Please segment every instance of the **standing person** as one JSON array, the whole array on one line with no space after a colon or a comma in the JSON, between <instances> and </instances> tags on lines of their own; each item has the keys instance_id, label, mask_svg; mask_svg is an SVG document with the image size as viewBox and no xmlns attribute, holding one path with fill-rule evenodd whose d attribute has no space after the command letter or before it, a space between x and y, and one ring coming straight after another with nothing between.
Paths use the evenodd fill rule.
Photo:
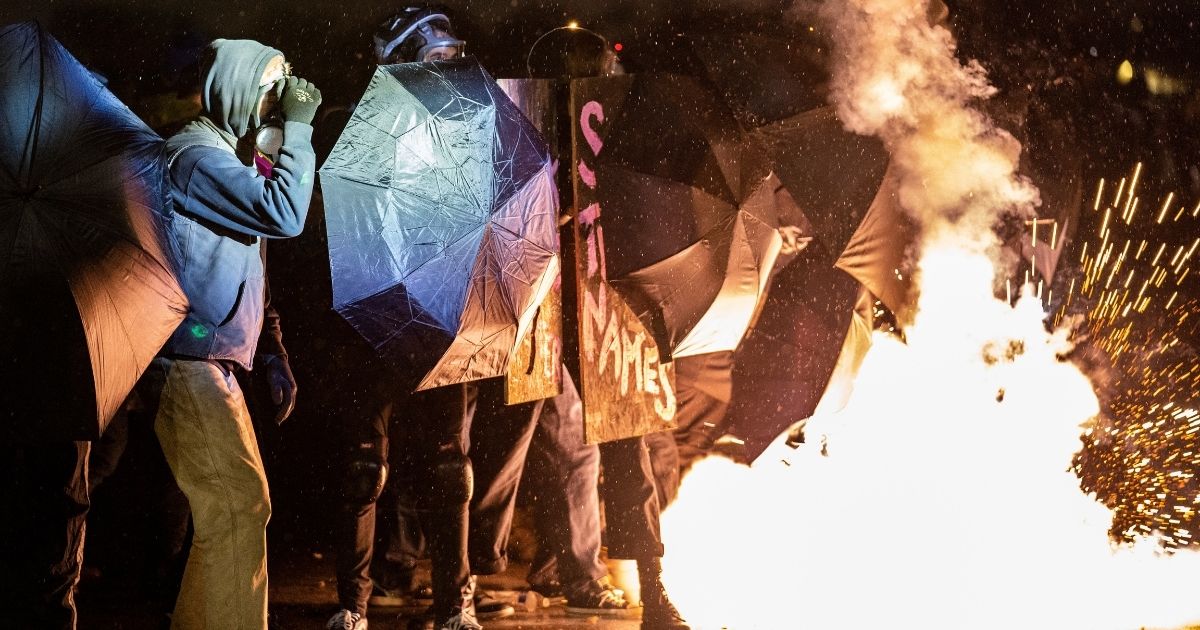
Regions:
<instances>
[{"instance_id":1,"label":"standing person","mask_svg":"<svg viewBox=\"0 0 1200 630\"><path fill-rule=\"evenodd\" d=\"M538 550L527 577L531 588L547 596L565 595L568 613L577 615L624 616L630 607L623 594L609 583L607 566L600 558L602 532L598 486L600 469L600 450L597 445L585 443L582 402L570 373L563 367L563 392L545 405L537 426L529 452L530 504Z\"/></svg>"},{"instance_id":2,"label":"standing person","mask_svg":"<svg viewBox=\"0 0 1200 630\"><path fill-rule=\"evenodd\" d=\"M424 542L432 562L433 602L430 612L437 628L449 630L481 628L477 619L506 617L516 613L512 606L476 592L476 574L495 574L507 568L506 550L519 482L541 401L509 406L503 404L503 381L494 379L409 394L394 375L381 368L363 376L372 382L360 405L346 420L344 489L336 535L339 610L325 624L331 630L365 630L368 601L395 602L412 590L412 572ZM419 5L406 8L384 20L374 37L375 62L380 65L453 59L462 55L466 43L455 35L446 8L436 5ZM400 535L400 577L381 585L389 538ZM380 537L376 535L377 504L385 489L395 494L388 501L399 505L387 515L393 521Z\"/></svg>"},{"instance_id":3,"label":"standing person","mask_svg":"<svg viewBox=\"0 0 1200 630\"><path fill-rule=\"evenodd\" d=\"M492 619L516 614L511 605L482 596L476 599L476 574L497 574L508 566L505 554L519 480L541 401L508 406L503 404L503 382L497 379L407 394L386 371L362 375L372 382L359 407L345 419L344 469L335 538L339 609L325 625L334 630L362 630L367 628L366 611L370 600L400 599L412 592L415 562L427 549L432 562L433 602L431 612L437 628L480 628L475 609L482 606ZM389 541L399 535L397 565L388 567ZM382 502L391 513L377 520Z\"/></svg>"},{"instance_id":4,"label":"standing person","mask_svg":"<svg viewBox=\"0 0 1200 630\"><path fill-rule=\"evenodd\" d=\"M35 628L51 630L75 630L78 616L75 597L83 561L87 514L91 506L88 459L93 442L43 436L37 430L59 418L25 412L18 397L30 396L30 382L0 384L0 501L5 515L0 518L0 604L6 612L6 625L16 628ZM0 341L0 359L27 363L46 349L37 345L49 335L72 335L78 326L77 308L69 292L52 292L49 297L36 283L20 282L16 288L7 285L0 297L0 319L5 322L7 339ZM86 377L91 365L84 345L56 358L64 376ZM41 312L35 314L19 307L25 304L37 304Z\"/></svg>"},{"instance_id":5,"label":"standing person","mask_svg":"<svg viewBox=\"0 0 1200 630\"><path fill-rule=\"evenodd\" d=\"M40 25L30 22L0 28L6 62L0 94L7 139L2 160L7 174L0 221L5 237L0 249L0 321L5 325L0 347L0 501L0 604L7 627L74 630L78 623L75 597L84 553L87 514L91 507L88 460L96 430L109 436L114 418L108 397L120 394L126 370L143 367L143 360L119 355L156 350L167 331L151 324L120 350L93 336L125 322L173 321L184 305L178 294L137 268L154 266L165 272L173 261L157 238L169 219L169 209L148 200L163 193L155 137L106 89L106 77L81 65ZM95 312L81 294L122 298ZM120 207L145 204L144 208L126 213ZM136 308L145 319L128 318ZM106 267L115 273L83 271Z\"/></svg>"},{"instance_id":6,"label":"standing person","mask_svg":"<svg viewBox=\"0 0 1200 630\"><path fill-rule=\"evenodd\" d=\"M322 96L310 82L292 76L281 52L254 41L217 39L207 47L201 67L202 113L167 141L165 150L175 217L170 231L181 249L180 280L191 304L188 315L153 362L149 376L162 386L154 427L175 480L189 501L195 536L172 619L173 629L265 629L267 621L266 525L271 512L267 481L246 404L234 375L237 370L251 370L254 364L267 368L280 423L294 406L295 387L281 340L278 317L269 309L265 273L265 239L295 237L303 228L315 180L311 122Z\"/></svg>"},{"instance_id":7,"label":"standing person","mask_svg":"<svg viewBox=\"0 0 1200 630\"><path fill-rule=\"evenodd\" d=\"M584 443L581 403L569 403L575 387L564 372L564 395L553 400L556 417L543 417L531 452L534 463L534 515L539 544L551 550L553 558L541 550L528 578L535 589L546 593L555 579L560 580L569 613L589 615L621 615L628 606L622 595L607 583L607 570L599 560L600 533L599 500L603 501L606 519L604 534L609 558L634 560L637 566L642 610L641 630L690 630L687 624L669 599L661 580L661 561L664 551L660 529L660 494L646 438L642 436L593 445ZM599 494L595 486L602 465L604 479Z\"/></svg>"},{"instance_id":8,"label":"standing person","mask_svg":"<svg viewBox=\"0 0 1200 630\"><path fill-rule=\"evenodd\" d=\"M661 561L664 551L660 528L660 503L649 451L643 437L635 437L600 444L601 460L604 472L602 495L606 508L606 531L609 557L634 560L637 566L640 596L643 605L641 630L691 630L669 598L661 581Z\"/></svg>"},{"instance_id":9,"label":"standing person","mask_svg":"<svg viewBox=\"0 0 1200 630\"><path fill-rule=\"evenodd\" d=\"M661 498L669 489L659 489L653 462L665 463L664 470L675 471L674 442L669 432L623 439L597 445L584 443L582 408L569 373L564 371L564 393L554 400L554 413L544 414L532 447L535 520L540 545L553 551L553 555L539 551L538 561L531 569L529 580L536 590L554 590L552 582L558 579L568 604L568 612L583 614L620 615L627 604L621 595L607 583L605 567L599 561L600 531L599 502L603 500L605 519L604 536L609 557L636 561L642 600L642 630L690 630L668 597L661 581L661 561L664 551L660 531ZM580 39L553 74L564 79L624 74L623 66L601 36L591 48ZM667 456L653 460L647 443L668 443ZM595 485L603 468L603 483L598 494Z\"/></svg>"}]
</instances>

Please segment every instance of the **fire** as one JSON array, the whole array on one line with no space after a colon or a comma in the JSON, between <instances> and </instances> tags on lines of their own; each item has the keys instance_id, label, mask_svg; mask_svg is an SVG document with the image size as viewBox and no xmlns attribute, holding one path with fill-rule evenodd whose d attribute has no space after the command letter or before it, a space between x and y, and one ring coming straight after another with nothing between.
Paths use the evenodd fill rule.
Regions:
<instances>
[{"instance_id":1,"label":"fire","mask_svg":"<svg viewBox=\"0 0 1200 630\"><path fill-rule=\"evenodd\" d=\"M840 413L809 422L808 443L795 451L778 444L750 468L717 458L701 461L684 481L677 501L663 516L665 582L673 600L696 627L851 629L875 628L1104 630L1173 627L1200 620L1200 556L1187 552L1163 557L1152 539L1114 548L1108 536L1112 513L1082 491L1070 463L1080 444L1081 425L1099 411L1090 381L1061 356L1069 351L1064 334L1046 332L1042 307L1029 288L1013 307L991 295L995 270L986 256L958 248L949 240L927 245L920 267L921 301L904 340L880 334L865 359L849 403Z\"/></svg>"},{"instance_id":2,"label":"fire","mask_svg":"<svg viewBox=\"0 0 1200 630\"><path fill-rule=\"evenodd\" d=\"M905 338L877 334L843 410L808 422L808 443L795 452L778 443L749 468L719 458L700 462L683 482L677 502L663 516L664 582L683 613L698 627L843 629L1002 630L1124 630L1173 627L1200 620L1200 553L1161 554L1161 541L1135 531L1128 546L1109 542L1113 513L1081 490L1072 460L1100 407L1091 383L1066 357L1071 351L1065 331L1049 332L1037 284L1027 283L1014 305L993 296L1012 270L993 265L999 242L991 227L1013 216L1037 225L1038 192L1017 170L1021 146L974 105L995 93L980 63L959 61L953 36L925 0L825 0L818 11L832 40L830 96L848 130L881 137L891 154L901 204L920 225L916 314L903 326ZM1159 222L1184 214L1168 202L1137 213L1133 177L1112 196L1084 286L1067 291L1080 301L1094 283L1111 292L1091 321L1119 319L1151 298L1158 279L1130 274L1131 259L1169 266L1180 282L1194 249L1181 243L1160 253L1106 235L1109 223L1151 215Z\"/></svg>"}]
</instances>

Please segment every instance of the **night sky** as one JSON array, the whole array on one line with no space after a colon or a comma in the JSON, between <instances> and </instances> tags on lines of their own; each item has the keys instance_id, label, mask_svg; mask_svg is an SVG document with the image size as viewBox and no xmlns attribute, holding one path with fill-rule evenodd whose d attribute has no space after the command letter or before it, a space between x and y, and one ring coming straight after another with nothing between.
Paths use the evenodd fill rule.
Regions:
<instances>
[{"instance_id":1,"label":"night sky","mask_svg":"<svg viewBox=\"0 0 1200 630\"><path fill-rule=\"evenodd\" d=\"M359 57L369 50L369 38L376 24L400 3L310 0L247 2L183 2L175 0L9 0L0 11L0 23L35 18L43 21L81 60L112 79L118 95L133 96L170 85L204 42L215 37L251 37L281 48L295 61L298 69L320 84L336 85L347 76L366 74ZM632 69L673 66L679 39L721 30L805 34L812 21L813 1L746 0L737 2L719 0L615 1L476 0L448 3L470 48L496 76L523 76L525 55L537 36L572 19L624 45L623 58ZM1033 42L1064 55L1087 54L1096 64L1111 65L1126 57L1148 59L1193 74L1200 41L1200 4L1183 1L1014 1L950 0L951 18L966 54L1001 63L1015 63L1005 55L1015 42Z\"/></svg>"}]
</instances>

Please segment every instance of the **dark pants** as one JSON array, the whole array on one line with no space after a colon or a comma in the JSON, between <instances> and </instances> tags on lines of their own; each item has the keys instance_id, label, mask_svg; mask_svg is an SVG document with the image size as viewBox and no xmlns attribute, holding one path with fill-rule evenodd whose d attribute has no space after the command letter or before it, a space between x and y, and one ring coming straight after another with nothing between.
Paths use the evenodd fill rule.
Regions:
<instances>
[{"instance_id":1,"label":"dark pants","mask_svg":"<svg viewBox=\"0 0 1200 630\"><path fill-rule=\"evenodd\" d=\"M679 358L675 362L678 409L676 420L677 428L672 432L678 448L678 464L680 471L686 471L695 461L710 454L714 441L726 433L729 424L728 413L732 390L733 356L731 352L718 352Z\"/></svg>"},{"instance_id":2,"label":"dark pants","mask_svg":"<svg viewBox=\"0 0 1200 630\"><path fill-rule=\"evenodd\" d=\"M676 498L681 480L680 451L675 434L671 431L662 431L641 436L646 446L657 498L660 510L664 509Z\"/></svg>"},{"instance_id":3,"label":"dark pants","mask_svg":"<svg viewBox=\"0 0 1200 630\"><path fill-rule=\"evenodd\" d=\"M416 482L401 477L398 471L391 469L386 490L377 502L374 547L371 552L370 567L370 579L388 588L408 591L415 587L413 573L419 560L427 555L427 544L413 494Z\"/></svg>"},{"instance_id":4,"label":"dark pants","mask_svg":"<svg viewBox=\"0 0 1200 630\"><path fill-rule=\"evenodd\" d=\"M600 445L603 480L601 492L605 507L605 532L609 558L643 560L662 557L663 553L660 531L660 505L649 451L642 436L604 443Z\"/></svg>"},{"instance_id":5,"label":"dark pants","mask_svg":"<svg viewBox=\"0 0 1200 630\"><path fill-rule=\"evenodd\" d=\"M600 461L599 446L585 443L581 400L569 373L563 369L563 393L544 404L530 447L527 473L530 503L538 549L528 575L529 584L547 585L557 581L569 588L588 581L600 579L607 574L607 567L600 561L601 533L598 486Z\"/></svg>"},{"instance_id":6,"label":"dark pants","mask_svg":"<svg viewBox=\"0 0 1200 630\"><path fill-rule=\"evenodd\" d=\"M596 445L584 443L582 403L569 373L564 369L564 392L543 410L530 453L532 507L539 548L528 577L530 584L548 584L556 579L568 587L583 580L603 577L608 571L598 557L602 531L599 502L603 498L606 522L603 528L610 558L636 559L661 558L663 551L660 535L660 494L646 439L637 437ZM601 465L603 469L603 487L598 489Z\"/></svg>"},{"instance_id":7,"label":"dark pants","mask_svg":"<svg viewBox=\"0 0 1200 630\"><path fill-rule=\"evenodd\" d=\"M677 496L681 479L695 462L711 454L715 441L725 434L728 424L728 412L732 389L732 352L718 352L675 359L677 407L676 429L644 436L656 485L660 507L665 509Z\"/></svg>"},{"instance_id":8,"label":"dark pants","mask_svg":"<svg viewBox=\"0 0 1200 630\"><path fill-rule=\"evenodd\" d=\"M121 520L122 525L135 525L134 529L125 533L142 543L131 555L144 561L144 569L138 577L155 612L169 616L175 605L188 555L190 512L188 501L174 480L153 427L162 387L160 371L148 369L124 407L110 422L100 440L93 444L89 459L89 492L96 500L102 514L113 514L112 509L137 508L136 516ZM113 488L102 487L121 468L126 468L125 483ZM104 512L106 498L113 504L108 512ZM99 530L103 536L103 522Z\"/></svg>"},{"instance_id":9,"label":"dark pants","mask_svg":"<svg viewBox=\"0 0 1200 630\"><path fill-rule=\"evenodd\" d=\"M372 388L363 394L362 405L345 418L347 445L346 462L365 461L387 462L392 480L388 485L389 492L384 504L384 522L396 522L397 491L415 488L426 475L416 473L409 461L416 457L404 440L405 432L427 433L433 443L461 441L465 410L464 389L460 386L445 387L409 395L397 394L384 379L378 379ZM337 582L339 602L343 608L364 614L371 587L371 563L375 552L377 502L369 500L361 502L345 501L340 506L341 515L336 530ZM389 435L394 428L399 444L391 449ZM412 544L424 544L419 538ZM452 435L442 438L447 431Z\"/></svg>"},{"instance_id":10,"label":"dark pants","mask_svg":"<svg viewBox=\"0 0 1200 630\"><path fill-rule=\"evenodd\" d=\"M99 439L93 443L89 453L89 495L94 495L98 487L115 473L129 445L130 421L126 403L112 419Z\"/></svg>"},{"instance_id":11,"label":"dark pants","mask_svg":"<svg viewBox=\"0 0 1200 630\"><path fill-rule=\"evenodd\" d=\"M467 444L474 469L475 485L470 505L469 526L469 553L471 573L478 575L493 575L505 571L508 563L507 550L519 487L536 423L544 404L542 400L509 406L504 404L503 379L494 379L477 383L474 411Z\"/></svg>"},{"instance_id":12,"label":"dark pants","mask_svg":"<svg viewBox=\"0 0 1200 630\"><path fill-rule=\"evenodd\" d=\"M471 574L489 574L503 571L507 563L506 551L518 486L541 401L510 406L503 405L503 380L493 380L420 392L409 396L397 396L383 384L368 398L368 412L361 415L362 426L351 429L351 457L375 457L388 462L394 480L388 487L394 494L385 500L385 531L376 536L376 501L356 505L346 504L337 542L339 600L343 608L364 613L370 590L370 569L378 541L381 553L406 563L421 556L420 544L426 543L433 567L434 609L440 614L458 603ZM441 496L441 482L433 476L440 462L449 452L470 456L474 473L474 489L469 504Z\"/></svg>"},{"instance_id":13,"label":"dark pants","mask_svg":"<svg viewBox=\"0 0 1200 630\"><path fill-rule=\"evenodd\" d=\"M77 617L74 596L82 561L86 515L90 505L87 477L87 462L90 443L67 441L17 444L5 439L0 446L0 505L5 506L6 516L0 519L0 610L4 611L6 626L15 628L74 629Z\"/></svg>"}]
</instances>

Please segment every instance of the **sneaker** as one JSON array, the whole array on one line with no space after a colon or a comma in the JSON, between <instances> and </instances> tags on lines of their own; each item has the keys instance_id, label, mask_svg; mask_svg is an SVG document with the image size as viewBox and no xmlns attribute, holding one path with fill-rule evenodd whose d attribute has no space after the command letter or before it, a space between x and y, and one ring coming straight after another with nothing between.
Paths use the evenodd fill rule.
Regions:
<instances>
[{"instance_id":1,"label":"sneaker","mask_svg":"<svg viewBox=\"0 0 1200 630\"><path fill-rule=\"evenodd\" d=\"M469 609L456 607L448 618L436 624L437 630L483 630L483 628L476 619Z\"/></svg>"},{"instance_id":2,"label":"sneaker","mask_svg":"<svg viewBox=\"0 0 1200 630\"><path fill-rule=\"evenodd\" d=\"M572 589L566 599L566 612L571 615L582 615L591 616L595 615L615 617L628 616L636 612L625 599L623 591L612 586L606 581L588 580L580 589Z\"/></svg>"},{"instance_id":3,"label":"sneaker","mask_svg":"<svg viewBox=\"0 0 1200 630\"><path fill-rule=\"evenodd\" d=\"M474 596L475 618L482 620L490 620L507 618L516 614L515 608L511 605L494 597L489 593L485 591L478 591Z\"/></svg>"},{"instance_id":4,"label":"sneaker","mask_svg":"<svg viewBox=\"0 0 1200 630\"><path fill-rule=\"evenodd\" d=\"M372 586L368 601L369 606L385 608L390 607L404 607L410 605L410 601L406 594L397 589L389 589L383 586L379 582L372 581Z\"/></svg>"},{"instance_id":5,"label":"sneaker","mask_svg":"<svg viewBox=\"0 0 1200 630\"><path fill-rule=\"evenodd\" d=\"M346 609L342 609L333 616L329 620L325 626L326 630L367 630L368 626L368 620L358 613L352 612Z\"/></svg>"}]
</instances>

